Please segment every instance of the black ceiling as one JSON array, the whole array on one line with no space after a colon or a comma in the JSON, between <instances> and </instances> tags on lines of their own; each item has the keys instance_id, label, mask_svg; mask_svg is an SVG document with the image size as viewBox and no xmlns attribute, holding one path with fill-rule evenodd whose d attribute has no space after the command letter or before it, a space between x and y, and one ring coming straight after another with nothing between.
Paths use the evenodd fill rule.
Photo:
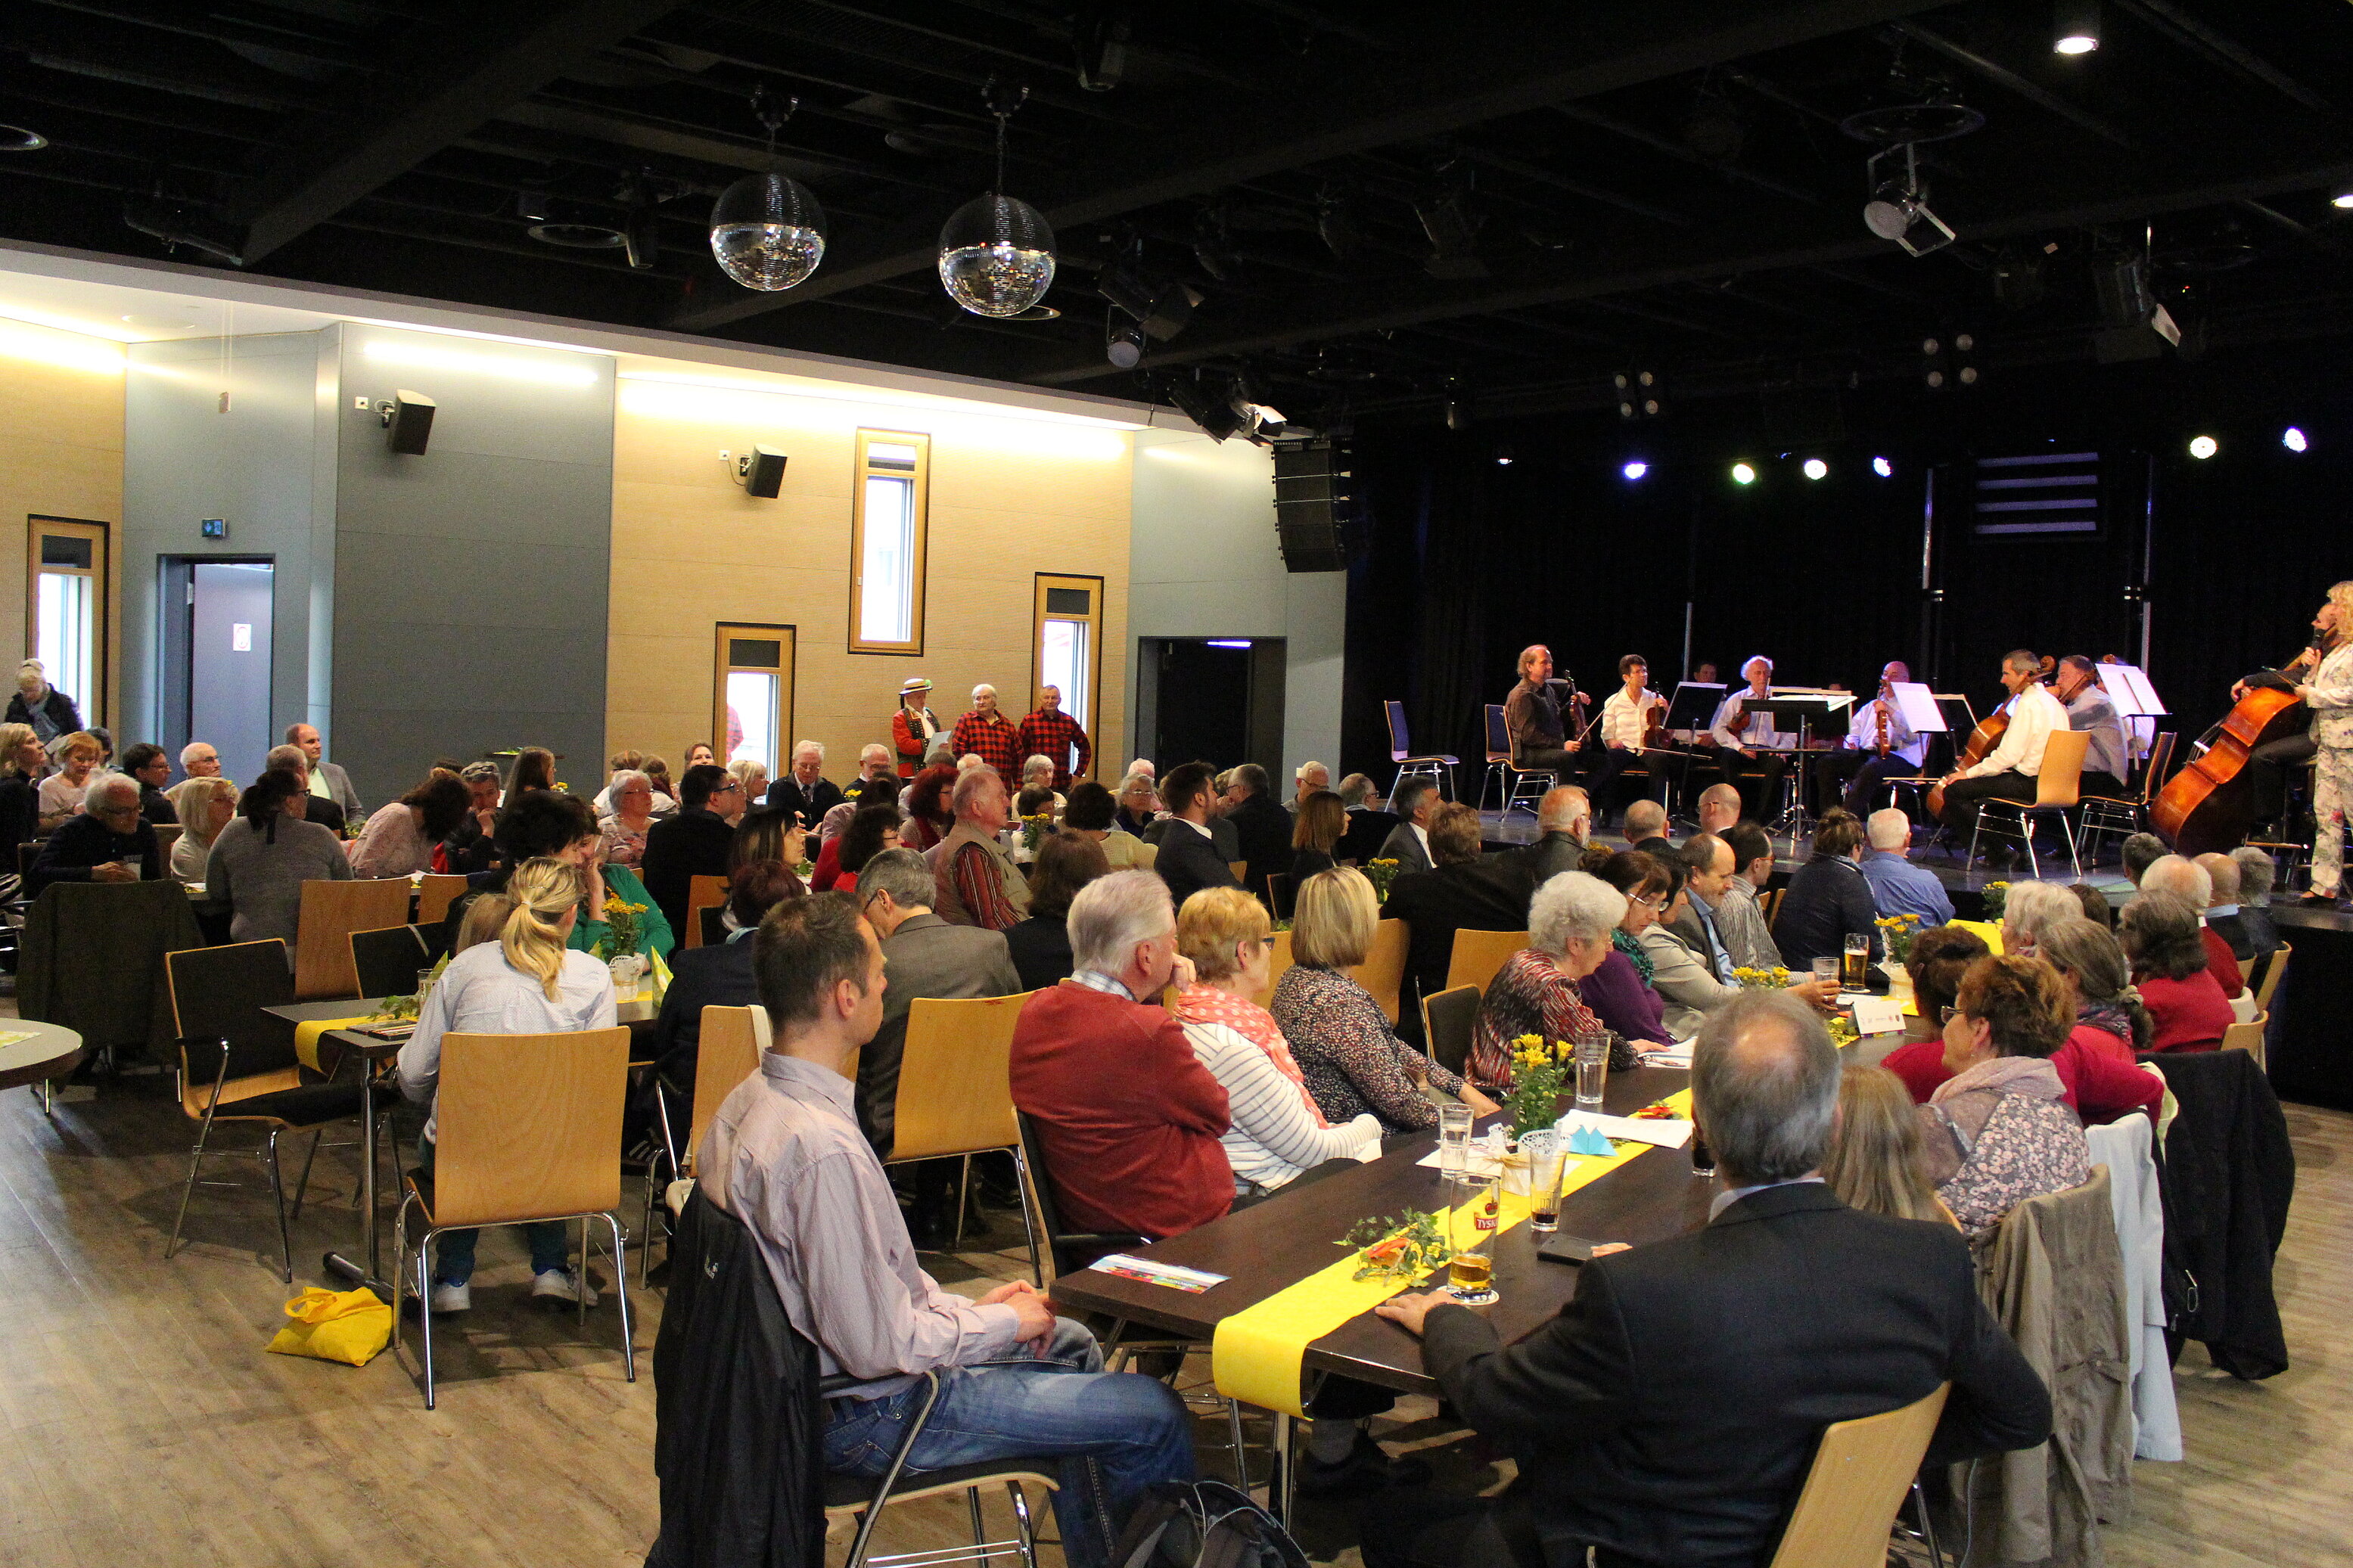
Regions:
<instances>
[{"instance_id":1,"label":"black ceiling","mask_svg":"<svg viewBox=\"0 0 2353 1568\"><path fill-rule=\"evenodd\" d=\"M48 138L46 149L0 155L0 232L25 239L737 340L1134 397L1197 383L1222 405L1237 379L1301 424L1437 410L1451 396L1494 412L1608 405L1613 373L1655 370L1666 398L1919 375L1922 338L1968 332L1986 368L2150 351L2104 314L2094 279L2134 258L2185 334L2181 353L2353 330L2353 215L2329 204L2353 174L2353 6L2325 0L2108 0L2096 53L2057 56L2048 0L1957 5L1895 0L1592 0L1572 5L1383 5L1347 0L15 0L0 37L0 119ZM944 216L991 183L989 79L1030 89L1011 123L1007 190L1043 210L1060 235L1055 321L1003 322L965 315L944 297L932 261ZM777 169L806 182L830 214L830 248L814 278L783 294L745 291L717 270L704 240L712 198L744 173ZM1968 106L1983 128L1919 148L1930 206L1961 238L1917 259L1864 228L1867 146L1840 127L1861 110L1933 99ZM1128 372L1108 363L1099 273L1112 264L1202 298L1187 324ZM654 255L555 247L530 237L532 204L560 221L659 235ZM798 103L770 154L753 97L761 89Z\"/></svg>"}]
</instances>

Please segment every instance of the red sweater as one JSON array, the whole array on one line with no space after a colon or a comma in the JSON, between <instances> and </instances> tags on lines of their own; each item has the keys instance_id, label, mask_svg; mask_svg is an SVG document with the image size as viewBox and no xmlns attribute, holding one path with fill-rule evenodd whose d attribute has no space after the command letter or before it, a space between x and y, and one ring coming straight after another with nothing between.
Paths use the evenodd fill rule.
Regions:
<instances>
[{"instance_id":1,"label":"red sweater","mask_svg":"<svg viewBox=\"0 0 2353 1568\"><path fill-rule=\"evenodd\" d=\"M2154 1052L2215 1049L2236 1016L2211 969L2177 980L2153 977L2137 982L2137 988L2155 1026L2150 1049Z\"/></svg>"},{"instance_id":2,"label":"red sweater","mask_svg":"<svg viewBox=\"0 0 2353 1568\"><path fill-rule=\"evenodd\" d=\"M2115 1035L2095 1026L2079 1024L2051 1059L2064 1088L2064 1099L2088 1124L2105 1124L2135 1110L2147 1110L2154 1121L2166 1087L2151 1073L2140 1069L2130 1048ZM1927 1103L1936 1089L1953 1076L1943 1065L1943 1041L1935 1039L1911 1043L1891 1053L1881 1064L1903 1079L1916 1103Z\"/></svg>"},{"instance_id":3,"label":"red sweater","mask_svg":"<svg viewBox=\"0 0 2353 1568\"><path fill-rule=\"evenodd\" d=\"M2236 998L2244 990L2244 981L2236 957L2226 940L2209 926L2201 925L2200 934L2209 957L2209 968L2226 999Z\"/></svg>"},{"instance_id":4,"label":"red sweater","mask_svg":"<svg viewBox=\"0 0 2353 1568\"><path fill-rule=\"evenodd\" d=\"M1066 981L1033 995L1022 1009L1011 1047L1010 1079L1015 1106L1032 1120L1065 1226L1076 1230L1138 1233L1155 1239L1178 1235L1224 1215L1235 1195L1231 1172L1219 1140L1229 1123L1226 1091L1195 1057L1180 1025L1164 1010Z\"/></svg>"}]
</instances>

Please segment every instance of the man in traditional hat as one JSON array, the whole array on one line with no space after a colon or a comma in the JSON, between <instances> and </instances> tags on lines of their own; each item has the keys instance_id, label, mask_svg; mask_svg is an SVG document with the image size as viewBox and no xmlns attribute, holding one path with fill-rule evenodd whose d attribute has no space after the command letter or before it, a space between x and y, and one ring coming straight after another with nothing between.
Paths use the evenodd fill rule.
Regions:
<instances>
[{"instance_id":1,"label":"man in traditional hat","mask_svg":"<svg viewBox=\"0 0 2353 1568\"><path fill-rule=\"evenodd\" d=\"M900 778L912 779L923 764L923 757L933 737L943 729L925 703L933 684L928 679L917 675L903 682L900 695L901 707L890 725Z\"/></svg>"}]
</instances>

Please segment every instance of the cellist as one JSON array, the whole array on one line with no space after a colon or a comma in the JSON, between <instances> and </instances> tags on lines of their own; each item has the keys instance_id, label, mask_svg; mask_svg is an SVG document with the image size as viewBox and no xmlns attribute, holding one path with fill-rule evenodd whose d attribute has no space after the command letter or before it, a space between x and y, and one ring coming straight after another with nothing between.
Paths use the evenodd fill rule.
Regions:
<instances>
[{"instance_id":1,"label":"cellist","mask_svg":"<svg viewBox=\"0 0 2353 1568\"><path fill-rule=\"evenodd\" d=\"M2318 660L2306 682L2295 687L2295 692L2312 710L2311 738L2317 744L2314 810L2317 825L2312 863L2311 887L2302 902L2335 904L2341 891L2343 843L2348 809L2353 807L2353 579L2334 584L2314 623Z\"/></svg>"},{"instance_id":2,"label":"cellist","mask_svg":"<svg viewBox=\"0 0 2353 1568\"><path fill-rule=\"evenodd\" d=\"M2042 683L2042 661L2030 650L2017 648L2005 657L2000 679L2011 695L2001 708L2008 722L1992 754L1942 779L1942 823L1964 844L1972 837L1982 800L1997 796L2032 801L2048 735L2070 728L2065 709ZM2000 869L2016 862L2016 850L2004 840L1989 852L1988 869Z\"/></svg>"},{"instance_id":3,"label":"cellist","mask_svg":"<svg viewBox=\"0 0 2353 1568\"><path fill-rule=\"evenodd\" d=\"M2309 731L2279 739L2252 749L2247 759L2253 821L2257 830L2281 827L2285 810L2285 786L2288 771L2313 760L2317 747ZM2310 678L2326 650L2323 645L2328 635L2321 630L2319 617L2315 617L2312 644L2275 673L2289 686ZM2231 694L2233 704L2242 700L2251 688L2248 679L2234 682Z\"/></svg>"}]
</instances>

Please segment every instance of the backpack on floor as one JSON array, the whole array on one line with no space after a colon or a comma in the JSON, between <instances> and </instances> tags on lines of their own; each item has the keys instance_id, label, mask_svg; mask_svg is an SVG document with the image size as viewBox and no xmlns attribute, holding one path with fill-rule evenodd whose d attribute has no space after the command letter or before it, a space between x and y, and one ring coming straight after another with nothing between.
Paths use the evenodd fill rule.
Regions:
<instances>
[{"instance_id":1,"label":"backpack on floor","mask_svg":"<svg viewBox=\"0 0 2353 1568\"><path fill-rule=\"evenodd\" d=\"M1306 1557L1279 1521L1245 1493L1226 1482L1210 1481L1155 1483L1134 1510L1112 1561L1113 1568L1308 1568Z\"/></svg>"}]
</instances>

